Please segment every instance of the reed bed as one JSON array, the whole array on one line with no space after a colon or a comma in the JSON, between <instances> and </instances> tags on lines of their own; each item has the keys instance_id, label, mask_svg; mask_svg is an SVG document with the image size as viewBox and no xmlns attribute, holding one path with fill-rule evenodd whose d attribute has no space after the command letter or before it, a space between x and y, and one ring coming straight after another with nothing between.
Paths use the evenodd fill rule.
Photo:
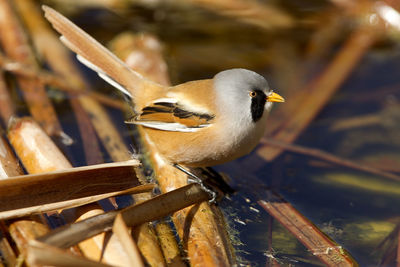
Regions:
<instances>
[{"instance_id":1,"label":"reed bed","mask_svg":"<svg viewBox=\"0 0 400 267\"><path fill-rule=\"evenodd\" d=\"M0 161L0 266L233 266L241 263L226 218L217 204L208 202L210 197L198 184L189 184L187 175L171 166L160 157L154 144L147 141L140 127L129 130L135 138L135 149L143 153L136 155L126 140L125 133L117 127L110 109L129 117L130 105L119 97L111 97L89 82L85 74L44 18L40 8L41 2L30 0L0 0L0 116L1 120ZM72 15L89 9L112 10L124 17L126 10L163 10L166 4L173 12L190 9L211 14L224 22L208 30L214 33L226 28L226 23L233 23L240 29L248 29L254 35L288 33L299 28L313 28L305 46L305 57L308 65L320 65L326 50L332 49L339 38L337 31L343 26L331 10L343 12L349 21L358 22L348 33L333 56L315 73L300 67L298 60L293 56L295 49L289 41L281 45L272 45L264 50L250 52L254 65L267 61L278 78L282 70L287 70L292 79L282 79L281 84L288 101L275 110L264 138L253 155L240 162L254 173L268 163L277 164L284 153L294 153L313 158L321 165L339 165L351 170L377 176L391 182L399 182L398 166L385 158L385 164L365 163L294 143L328 104L371 48L398 30L389 27L390 22L379 12L381 5L400 7L389 1L377 5L366 0L351 4L341 1L330 1L330 10L326 11L333 18L320 27L305 18L296 17L277 5L256 1L231 0L227 1L170 1L164 5L156 1L70 1L54 0L45 2L63 10ZM281 266L282 262L273 254L272 231L273 220L285 229L305 247L314 264L324 264L328 266L357 266L357 262L346 249L327 235L273 187L254 195L252 186L263 183L237 166L231 170L247 178L248 184L242 185L242 191L255 196L254 204L269 214L270 223L265 225L270 234L265 266ZM176 62L166 60L162 32L157 35L148 30L144 33L123 32L111 38L108 47L130 67L144 76L161 84L168 85L179 79L176 69L193 64L214 70L246 61L239 57L230 57L234 52L229 50L223 55L215 54L215 65L210 66L209 58L191 55L215 49L191 43L185 48L167 51L179 58ZM383 252L380 261L382 265L400 262L398 216L392 219L397 225L376 249ZM56 94L62 94L68 103L78 135L70 136L57 106ZM382 114L345 119L332 128L337 131L358 126L380 123ZM80 156L72 153L72 143L79 141ZM367 95L356 101L369 101L380 95ZM238 32L233 32L231 41L239 41ZM374 23L366 22L365 18L373 15ZM197 23L196 14L187 22ZM226 56L229 63L217 64ZM198 33L210 34L200 26ZM221 42L219 49L224 50L228 45ZM160 11L154 17L168 16ZM308 81L302 80L302 76L312 76ZM83 158L84 163L77 164L77 158ZM388 92L398 92L389 88Z\"/></svg>"}]
</instances>

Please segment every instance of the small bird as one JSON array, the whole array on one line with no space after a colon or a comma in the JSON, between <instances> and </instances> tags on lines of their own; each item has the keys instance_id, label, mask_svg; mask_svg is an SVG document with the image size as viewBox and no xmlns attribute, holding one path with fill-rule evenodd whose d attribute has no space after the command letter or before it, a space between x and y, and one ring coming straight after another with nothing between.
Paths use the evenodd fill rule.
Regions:
<instances>
[{"instance_id":1,"label":"small bird","mask_svg":"<svg viewBox=\"0 0 400 267\"><path fill-rule=\"evenodd\" d=\"M219 72L211 79L192 81L169 87L158 84L143 77L133 70L93 38L58 12L44 5L45 16L56 30L61 34L60 40L76 54L79 61L99 74L99 76L130 97L133 102L135 115L129 122L143 127L148 141L154 143L163 157L173 165L184 165L190 167L200 167L211 166L227 162L248 154L258 143L265 131L267 116L274 102L285 102L282 97L270 89L266 80L260 75L252 71L244 69L231 69Z\"/></svg>"}]
</instances>

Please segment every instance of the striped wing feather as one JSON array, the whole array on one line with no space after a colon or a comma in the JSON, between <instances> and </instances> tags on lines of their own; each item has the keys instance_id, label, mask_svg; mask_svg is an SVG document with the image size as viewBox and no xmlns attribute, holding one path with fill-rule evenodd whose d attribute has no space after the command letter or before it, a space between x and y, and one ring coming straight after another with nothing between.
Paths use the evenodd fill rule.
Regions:
<instances>
[{"instance_id":1,"label":"striped wing feather","mask_svg":"<svg viewBox=\"0 0 400 267\"><path fill-rule=\"evenodd\" d=\"M147 127L170 131L188 131L192 132L205 127L209 126L214 117L214 115L207 114L190 111L179 105L179 103L160 102L156 102L142 109L141 113L128 122L130 123L139 124Z\"/></svg>"}]
</instances>

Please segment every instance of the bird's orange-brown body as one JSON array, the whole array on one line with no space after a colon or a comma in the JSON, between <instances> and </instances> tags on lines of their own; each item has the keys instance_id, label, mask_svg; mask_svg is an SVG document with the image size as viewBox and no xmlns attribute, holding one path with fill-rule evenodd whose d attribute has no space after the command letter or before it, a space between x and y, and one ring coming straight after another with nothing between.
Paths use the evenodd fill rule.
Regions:
<instances>
[{"instance_id":1,"label":"bird's orange-brown body","mask_svg":"<svg viewBox=\"0 0 400 267\"><path fill-rule=\"evenodd\" d=\"M130 68L104 47L70 21L54 10L48 7L43 7L46 17L52 24L54 28L62 34L61 39L65 45L75 52L81 62L98 73L101 77L132 98L136 115L130 122L144 127L145 138L152 142L166 160L173 164L181 164L189 166L210 166L226 162L249 153L257 144L264 133L267 115L273 102L283 102L283 98L271 91L265 79L261 76L251 71L243 69L234 69L220 72L213 79L193 81L170 87L163 86L148 80Z\"/></svg>"}]
</instances>

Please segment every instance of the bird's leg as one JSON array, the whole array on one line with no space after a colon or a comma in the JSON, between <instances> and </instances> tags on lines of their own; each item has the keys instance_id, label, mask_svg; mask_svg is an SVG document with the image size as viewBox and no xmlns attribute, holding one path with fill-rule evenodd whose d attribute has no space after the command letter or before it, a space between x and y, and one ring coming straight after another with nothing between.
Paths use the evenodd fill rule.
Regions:
<instances>
[{"instance_id":1,"label":"bird's leg","mask_svg":"<svg viewBox=\"0 0 400 267\"><path fill-rule=\"evenodd\" d=\"M203 190L209 194L211 198L209 201L211 203L215 203L215 202L217 195L214 191L205 186L201 178L199 178L199 177L188 170L186 169L182 166L178 164L173 164L173 166L184 173L189 176L188 181L190 183L196 183L200 185Z\"/></svg>"}]
</instances>

